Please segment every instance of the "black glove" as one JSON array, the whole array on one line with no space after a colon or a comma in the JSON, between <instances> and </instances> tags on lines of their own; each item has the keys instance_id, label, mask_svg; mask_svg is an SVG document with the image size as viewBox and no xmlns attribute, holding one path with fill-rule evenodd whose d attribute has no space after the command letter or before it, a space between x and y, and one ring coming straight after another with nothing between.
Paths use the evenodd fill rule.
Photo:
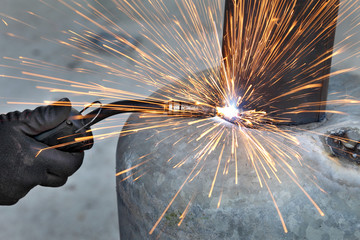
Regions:
<instances>
[{"instance_id":1,"label":"black glove","mask_svg":"<svg viewBox=\"0 0 360 240\"><path fill-rule=\"evenodd\" d=\"M50 149L43 151L36 157L37 153L48 146L35 140L33 137L43 132L54 128L67 119L71 110L71 104L69 99L65 98L54 104L44 107L39 107L34 110L26 110L23 112L12 112L0 115L0 205L13 205L21 198L25 196L31 189L37 185L53 187L58 187L65 184L68 177L78 170L83 161L84 153L71 153L65 152L55 149Z\"/></svg>"}]
</instances>

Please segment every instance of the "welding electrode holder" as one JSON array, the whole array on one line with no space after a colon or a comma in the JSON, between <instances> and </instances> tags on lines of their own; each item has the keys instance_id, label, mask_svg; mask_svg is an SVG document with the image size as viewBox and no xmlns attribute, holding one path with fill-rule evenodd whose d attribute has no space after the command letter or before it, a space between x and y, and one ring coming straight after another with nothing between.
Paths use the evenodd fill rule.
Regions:
<instances>
[{"instance_id":1,"label":"welding electrode holder","mask_svg":"<svg viewBox=\"0 0 360 240\"><path fill-rule=\"evenodd\" d=\"M123 113L134 112L148 112L161 113L178 116L187 117L214 117L216 114L216 108L211 106L201 105L194 103L190 103L178 101L163 101L125 100L108 104L104 106L98 101L96 101L89 105L80 112L73 108L72 109L68 119L55 128L36 136L35 139L41 142L60 150L68 152L78 152L90 149L93 145L93 135L90 127L102 120L111 116ZM100 107L92 111L88 114L84 116L82 114L86 109L96 104L100 104Z\"/></svg>"},{"instance_id":2,"label":"welding electrode holder","mask_svg":"<svg viewBox=\"0 0 360 240\"><path fill-rule=\"evenodd\" d=\"M98 113L93 118L89 120L88 115L84 116L81 114L91 106L97 103L101 105L100 101L96 101L89 105L79 112L76 109L72 108L68 118L63 122L56 127L50 130L35 136L35 139L49 146L53 146L57 149L68 152L80 152L86 150L91 149L94 143L93 139L93 135L90 127L93 120L100 114L101 108L102 107L98 108Z\"/></svg>"}]
</instances>

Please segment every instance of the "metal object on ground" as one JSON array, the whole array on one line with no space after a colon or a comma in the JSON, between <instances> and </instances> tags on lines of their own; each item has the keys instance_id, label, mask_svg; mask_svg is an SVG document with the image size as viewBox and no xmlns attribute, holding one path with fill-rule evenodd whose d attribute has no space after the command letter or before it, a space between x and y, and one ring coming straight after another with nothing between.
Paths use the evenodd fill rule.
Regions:
<instances>
[{"instance_id":1,"label":"metal object on ground","mask_svg":"<svg viewBox=\"0 0 360 240\"><path fill-rule=\"evenodd\" d=\"M360 164L360 130L356 128L341 128L336 130L331 131L325 139L327 145L330 149L332 154L337 157L346 159L350 161L355 163Z\"/></svg>"}]
</instances>

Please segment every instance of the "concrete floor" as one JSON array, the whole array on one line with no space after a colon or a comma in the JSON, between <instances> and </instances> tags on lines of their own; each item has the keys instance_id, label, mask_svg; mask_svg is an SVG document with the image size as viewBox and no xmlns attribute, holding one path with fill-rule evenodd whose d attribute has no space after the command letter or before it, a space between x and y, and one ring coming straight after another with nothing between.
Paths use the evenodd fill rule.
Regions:
<instances>
[{"instance_id":1,"label":"concrete floor","mask_svg":"<svg viewBox=\"0 0 360 240\"><path fill-rule=\"evenodd\" d=\"M115 184L115 155L117 138L114 137L101 142L97 142L92 150L87 152L82 168L70 178L67 184L59 189L54 189L38 187L33 190L22 200L17 205L10 207L0 207L0 239L115 239L119 238ZM53 39L63 39L67 38L61 31L68 29L77 29L76 21L87 24L82 18L68 10L60 3L54 0L47 0L51 7L36 0L1 0L1 18L5 19L9 26L0 22L0 48L1 56L16 58L20 56L35 58L65 67L66 71L60 71L37 69L36 73L47 74L67 79L74 79L80 82L101 82L102 76L94 74L84 74L76 73L72 68L81 67L83 63L74 61L71 55L76 54L76 50L46 41L41 37ZM64 93L54 93L34 88L38 86L47 86L43 84L6 78L0 78L1 85L0 92L0 102L1 112L30 108L33 106L15 105L7 105L7 101L41 102L45 100L56 100L63 97ZM130 24L129 20L119 15L119 24L126 29L135 37L139 36L138 28ZM360 58L353 57L346 61L338 64L336 68L355 67L360 66ZM337 43L345 37L346 30L351 27L351 18L337 29ZM22 76L19 69L0 66L0 75ZM97 98L66 94L73 101L93 101ZM116 80L122 84L121 89L131 89L135 82L122 78ZM1 59L0 64L19 67L20 65L7 59ZM120 131L127 116L122 116L116 120L119 126L116 130ZM35 29L10 19L4 16L9 15L35 27ZM358 46L354 46L354 48L346 51L340 57L351 56ZM139 88L138 92L144 95L150 95L150 91ZM41 15L40 19L26 12L28 11ZM20 66L27 71L33 71L32 67ZM104 73L104 69L92 68L99 73ZM112 56L103 56L106 60L113 61ZM17 38L11 37L8 33L18 36ZM100 1L106 6L108 1ZM339 62L339 57L334 62ZM113 86L119 88L118 84Z\"/></svg>"}]
</instances>

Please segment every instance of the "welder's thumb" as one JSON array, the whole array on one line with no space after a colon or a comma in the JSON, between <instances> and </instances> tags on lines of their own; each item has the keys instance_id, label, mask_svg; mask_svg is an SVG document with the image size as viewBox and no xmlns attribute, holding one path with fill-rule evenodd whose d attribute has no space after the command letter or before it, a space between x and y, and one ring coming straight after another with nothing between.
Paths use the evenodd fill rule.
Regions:
<instances>
[{"instance_id":1,"label":"welder's thumb","mask_svg":"<svg viewBox=\"0 0 360 240\"><path fill-rule=\"evenodd\" d=\"M63 98L56 102L51 104L52 105L38 107L33 110L26 110L19 114L19 118L18 119L21 124L19 127L26 135L34 136L46 131L50 130L56 127L61 123L67 119L71 111L71 101L67 98Z\"/></svg>"}]
</instances>

